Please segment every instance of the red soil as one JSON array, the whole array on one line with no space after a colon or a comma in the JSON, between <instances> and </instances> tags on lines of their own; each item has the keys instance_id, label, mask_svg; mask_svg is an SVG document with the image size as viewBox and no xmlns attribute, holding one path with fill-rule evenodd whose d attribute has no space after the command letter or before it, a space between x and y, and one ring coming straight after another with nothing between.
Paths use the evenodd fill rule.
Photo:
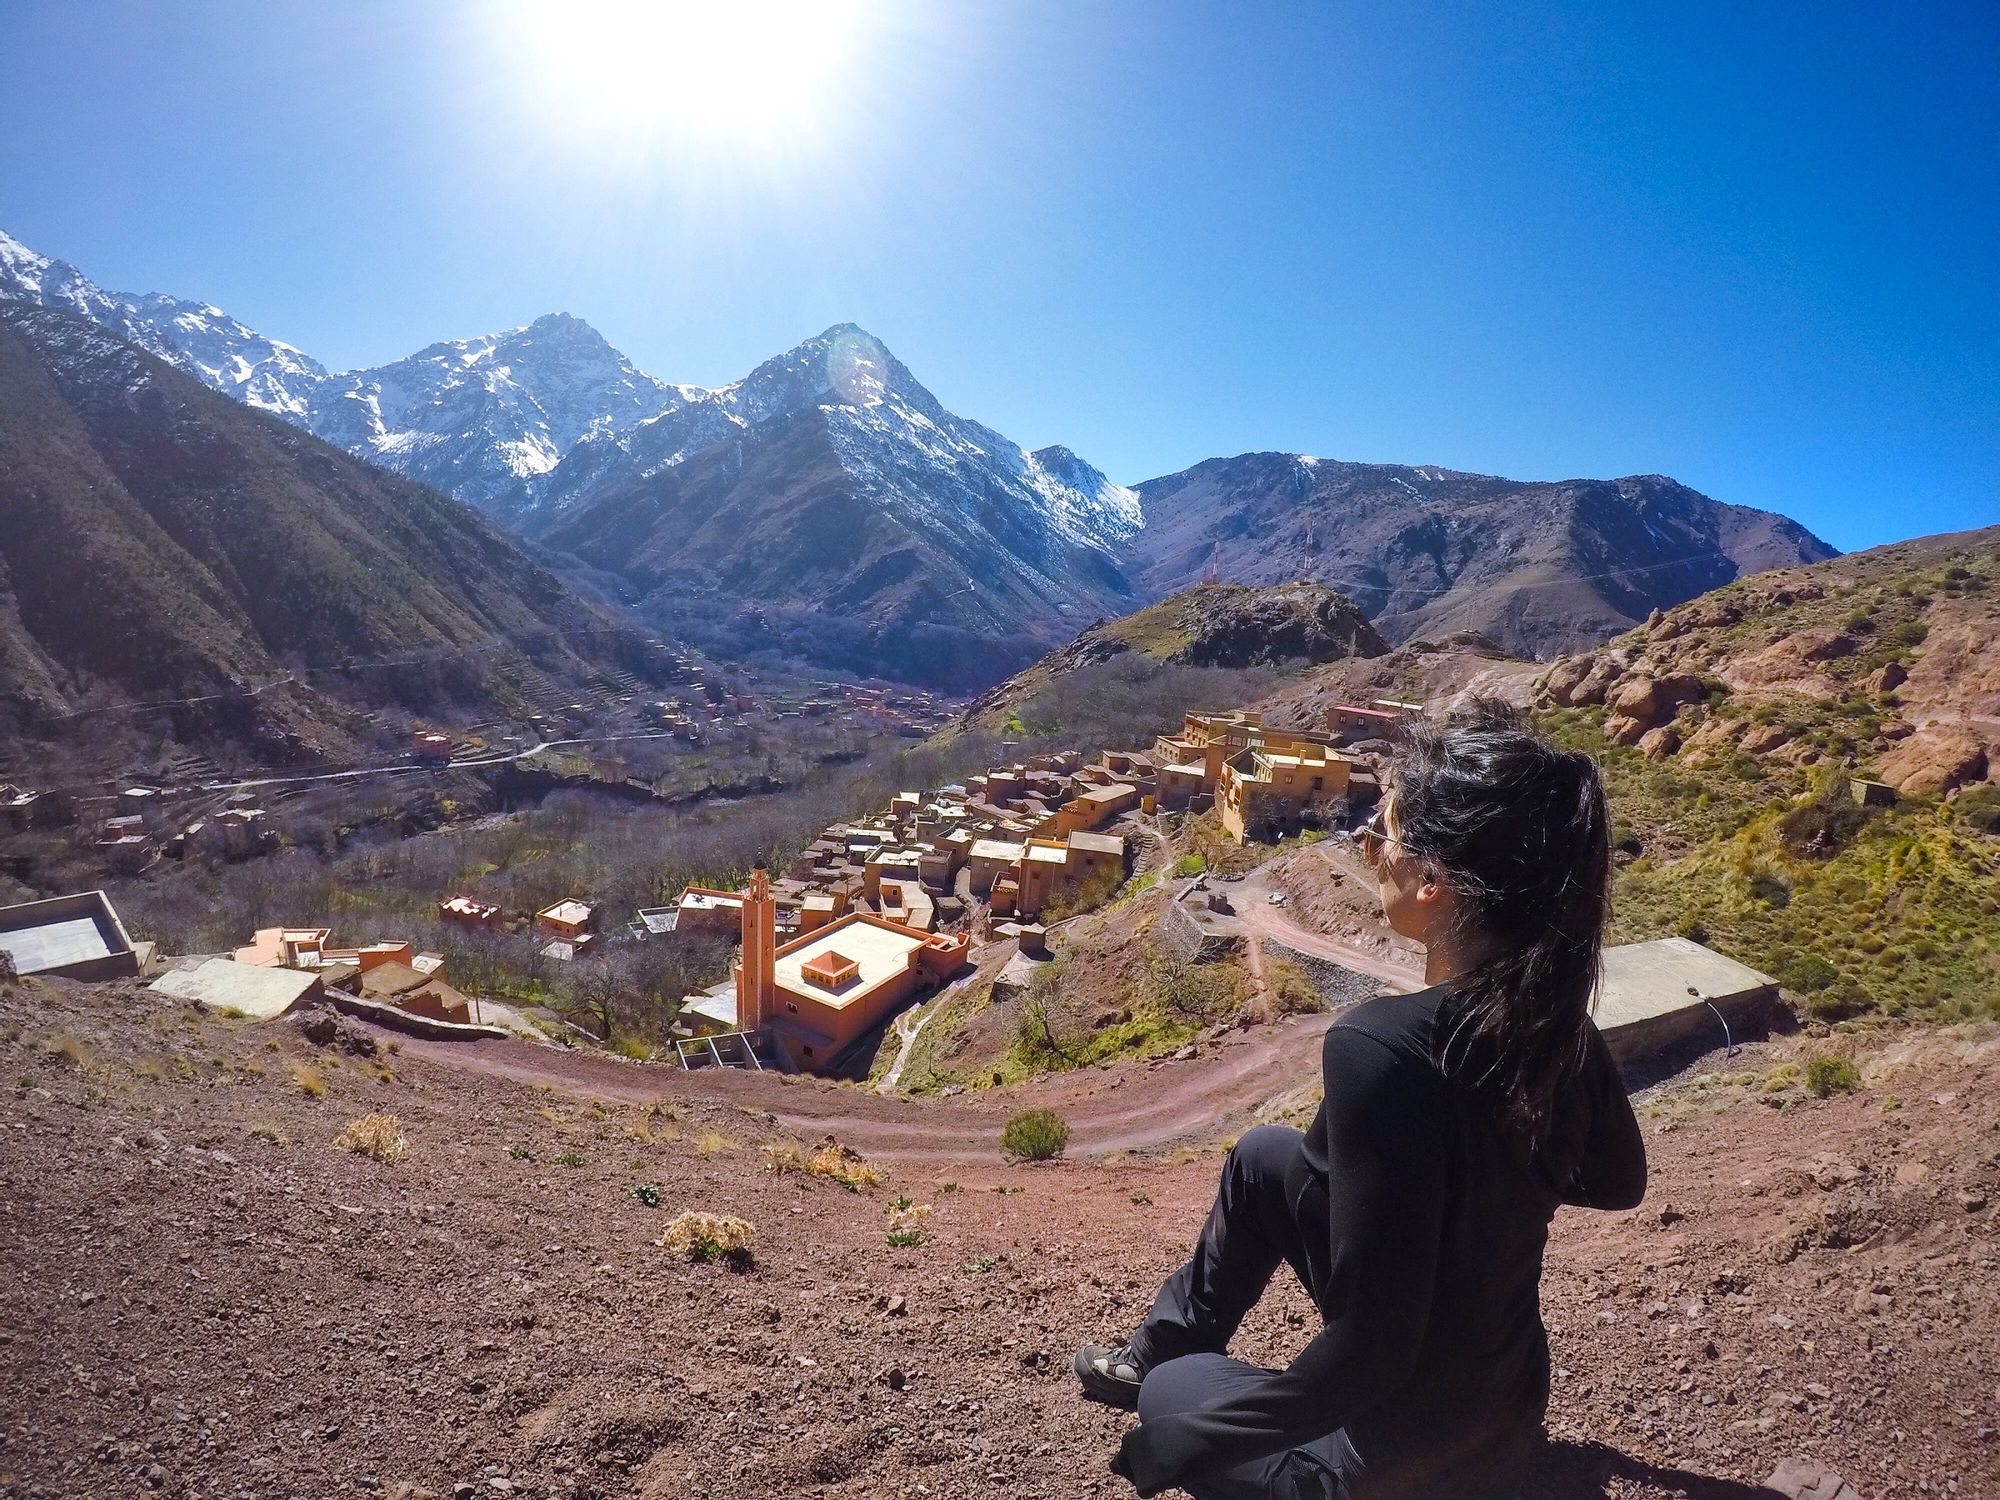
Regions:
<instances>
[{"instance_id":1,"label":"red soil","mask_svg":"<svg viewBox=\"0 0 2000 1500\"><path fill-rule=\"evenodd\" d=\"M1211 1137L1197 1110L1235 1117L1315 1053L1308 1021L1157 1069L1070 1077L1004 1097L918 1105L818 1083L696 1075L509 1044L415 1045L372 1059L307 1043L292 1022L257 1025L205 1016L133 988L51 982L0 989L0 1248L0 1495L160 1495L1058 1497L1129 1494L1103 1467L1128 1417L1078 1401L1065 1366L1076 1341L1125 1332L1193 1235L1214 1187L1214 1155L1081 1160L1085 1149ZM1743 1497L1787 1455L1807 1455L1840 1468L1865 1496L2000 1493L1998 1255L2000 1040L1918 1033L1864 1052L1860 1094L1775 1108L1745 1083L1681 1081L1646 1103L1655 1188L1639 1212L1558 1220L1544 1288L1559 1373L1536 1496ZM755 1270L678 1261L654 1243L669 1216L689 1208L737 1214L755 1225ZM831 1130L887 1167L887 1184L861 1192L760 1164L761 1147ZM1072 1161L1010 1167L992 1154L1000 1118L1023 1097L1057 1099L1078 1125ZM1287 1278L1246 1326L1241 1351L1279 1362L1308 1337L1311 1309ZM387 1165L333 1147L342 1125L368 1111L398 1115L410 1150ZM888 1199L900 1193L933 1207L923 1244L886 1245ZM1764 1072L1789 1045L1773 1043L1718 1066ZM325 1095L302 1093L293 1066L315 1070ZM640 1182L660 1187L658 1210L631 1195Z\"/></svg>"}]
</instances>

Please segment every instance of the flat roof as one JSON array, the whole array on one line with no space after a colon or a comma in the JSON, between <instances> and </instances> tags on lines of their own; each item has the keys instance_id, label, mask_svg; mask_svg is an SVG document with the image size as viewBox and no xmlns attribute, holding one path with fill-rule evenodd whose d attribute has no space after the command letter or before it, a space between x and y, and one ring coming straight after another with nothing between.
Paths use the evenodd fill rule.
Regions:
<instances>
[{"instance_id":1,"label":"flat roof","mask_svg":"<svg viewBox=\"0 0 2000 1500\"><path fill-rule=\"evenodd\" d=\"M1018 860L1022 855L1024 847L1022 843L991 839L980 839L971 844L970 857L976 859Z\"/></svg>"},{"instance_id":2,"label":"flat roof","mask_svg":"<svg viewBox=\"0 0 2000 1500\"><path fill-rule=\"evenodd\" d=\"M8 954L18 975L29 975L111 956L129 949L115 934L100 911L68 915L52 915L50 919L0 930L0 951ZM7 914L0 911L0 921Z\"/></svg>"},{"instance_id":3,"label":"flat roof","mask_svg":"<svg viewBox=\"0 0 2000 1500\"><path fill-rule=\"evenodd\" d=\"M588 922L594 910L591 905L579 899L569 898L543 909L536 915L555 921L569 923Z\"/></svg>"},{"instance_id":4,"label":"flat roof","mask_svg":"<svg viewBox=\"0 0 2000 1500\"><path fill-rule=\"evenodd\" d=\"M1025 856L1029 861L1062 864L1067 863L1067 850L1065 846L1034 843L1027 847Z\"/></svg>"},{"instance_id":5,"label":"flat roof","mask_svg":"<svg viewBox=\"0 0 2000 1500\"><path fill-rule=\"evenodd\" d=\"M740 893L723 893L689 888L684 891L679 899L679 910L717 910L730 907L740 907L743 899Z\"/></svg>"},{"instance_id":6,"label":"flat roof","mask_svg":"<svg viewBox=\"0 0 2000 1500\"><path fill-rule=\"evenodd\" d=\"M1595 1021L1605 1033L1682 1010L1777 985L1777 980L1686 938L1671 937L1605 948L1603 958L1603 975L1595 996Z\"/></svg>"},{"instance_id":7,"label":"flat roof","mask_svg":"<svg viewBox=\"0 0 2000 1500\"><path fill-rule=\"evenodd\" d=\"M1068 834L1068 846L1073 849L1102 853L1122 854L1124 850L1124 839L1120 836L1081 831Z\"/></svg>"},{"instance_id":8,"label":"flat roof","mask_svg":"<svg viewBox=\"0 0 2000 1500\"><path fill-rule=\"evenodd\" d=\"M1136 795L1137 788L1128 783L1116 782L1106 785L1093 787L1080 794L1082 799L1097 802L1109 801L1119 797Z\"/></svg>"},{"instance_id":9,"label":"flat roof","mask_svg":"<svg viewBox=\"0 0 2000 1500\"><path fill-rule=\"evenodd\" d=\"M286 1013L320 983L317 974L238 962L232 959L209 957L189 961L149 985L152 991L267 1020Z\"/></svg>"},{"instance_id":10,"label":"flat roof","mask_svg":"<svg viewBox=\"0 0 2000 1500\"><path fill-rule=\"evenodd\" d=\"M911 954L925 946L928 935L869 920L857 915L835 922L776 955L773 972L776 988L834 1009L843 1009L907 971ZM856 975L832 990L806 980L801 970L816 959L835 952L856 964Z\"/></svg>"}]
</instances>

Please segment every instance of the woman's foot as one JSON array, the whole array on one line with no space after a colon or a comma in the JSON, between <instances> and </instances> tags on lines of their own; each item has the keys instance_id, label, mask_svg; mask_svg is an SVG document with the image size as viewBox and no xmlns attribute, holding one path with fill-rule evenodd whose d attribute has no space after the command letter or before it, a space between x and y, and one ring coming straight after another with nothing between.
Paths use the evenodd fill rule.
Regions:
<instances>
[{"instance_id":1,"label":"woman's foot","mask_svg":"<svg viewBox=\"0 0 2000 1500\"><path fill-rule=\"evenodd\" d=\"M1074 1359L1074 1369L1086 1396L1128 1411L1137 1409L1139 1391L1145 1375L1145 1368L1127 1344L1112 1347L1091 1345L1079 1348Z\"/></svg>"}]
</instances>

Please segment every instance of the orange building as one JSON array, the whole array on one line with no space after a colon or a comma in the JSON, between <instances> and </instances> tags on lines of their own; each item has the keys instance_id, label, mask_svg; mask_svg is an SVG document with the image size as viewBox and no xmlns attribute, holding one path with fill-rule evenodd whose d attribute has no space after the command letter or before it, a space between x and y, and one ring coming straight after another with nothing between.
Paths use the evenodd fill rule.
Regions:
<instances>
[{"instance_id":1,"label":"orange building","mask_svg":"<svg viewBox=\"0 0 2000 1500\"><path fill-rule=\"evenodd\" d=\"M780 947L776 944L775 906L766 872L755 870L742 904L742 955L737 973L736 1026L781 1048L799 1068L810 1071L825 1068L908 999L963 967L969 945L964 937L935 936L864 913L851 914Z\"/></svg>"}]
</instances>

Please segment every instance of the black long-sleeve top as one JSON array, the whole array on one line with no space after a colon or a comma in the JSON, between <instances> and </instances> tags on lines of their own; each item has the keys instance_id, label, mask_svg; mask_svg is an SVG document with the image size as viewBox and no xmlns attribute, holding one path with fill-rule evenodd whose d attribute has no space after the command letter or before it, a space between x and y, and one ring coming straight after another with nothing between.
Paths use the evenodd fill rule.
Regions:
<instances>
[{"instance_id":1,"label":"black long-sleeve top","mask_svg":"<svg viewBox=\"0 0 2000 1500\"><path fill-rule=\"evenodd\" d=\"M1342 1430L1369 1481L1363 1493L1428 1493L1431 1486L1473 1476L1537 1429L1547 1407L1549 1355L1537 1294L1548 1227L1558 1205L1626 1209L1642 1201L1647 1176L1643 1142L1613 1062L1593 1026L1582 1075L1559 1103L1556 1126L1539 1152L1523 1148L1477 1080L1483 1068L1442 1065L1440 1041L1454 1017L1449 990L1442 986L1359 1005L1329 1029L1324 1042L1325 1098L1286 1191L1307 1234L1325 1327L1292 1364L1228 1403L1143 1424L1128 1433L1114 1466L1144 1495Z\"/></svg>"}]
</instances>

